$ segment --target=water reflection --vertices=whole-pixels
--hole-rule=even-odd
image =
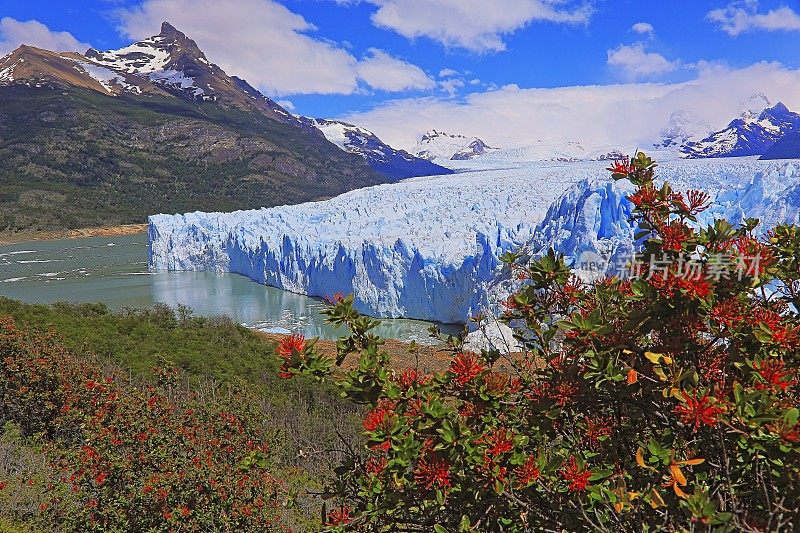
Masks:
[[[69,240],[58,240],[0,246],[0,295],[32,303],[50,303],[60,300],[75,302],[100,301],[115,309],[126,307],[149,307],[160,301],[174,307],[181,304],[191,307],[197,315],[209,316],[225,314],[237,321],[262,330],[277,332],[298,332],[310,337],[335,338],[342,332],[327,324],[320,313],[324,306],[320,300],[260,285],[238,275],[197,272],[173,273],[147,271],[147,243],[144,235],[117,237],[99,237]],[[383,336],[428,342],[429,323],[409,320],[384,320],[378,333]],[[452,326],[441,326],[445,332],[456,332],[459,328]]]

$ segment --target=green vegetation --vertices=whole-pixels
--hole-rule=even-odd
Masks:
[[[254,441],[263,440],[269,453],[250,457],[254,464],[266,468],[260,489],[275,494],[260,516],[283,523],[299,531],[318,530],[320,501],[307,492],[319,490],[322,478],[330,474],[331,456],[341,458],[345,453],[329,451],[358,444],[359,410],[343,402],[332,388],[321,390],[309,381],[288,382],[277,378],[278,365],[274,357],[275,344],[227,319],[194,317],[185,307],[174,311],[162,305],[150,310],[125,310],[114,314],[101,304],[29,305],[0,297],[0,317],[12,321],[17,330],[11,348],[4,348],[7,377],[0,376],[0,428],[0,479],[7,486],[0,497],[0,532],[21,524],[45,527],[56,523],[73,532],[93,529],[91,512],[65,514],[64,501],[56,505],[44,465],[57,463],[62,471],[86,462],[79,447],[52,435],[73,434],[75,426],[86,432],[79,442],[93,442],[103,459],[92,462],[93,473],[79,478],[77,498],[84,504],[98,498],[97,476],[102,476],[102,499],[127,517],[164,504],[181,511],[192,489],[187,483],[163,479],[174,498],[154,503],[144,494],[125,488],[142,483],[136,472],[147,471],[152,475],[163,467],[198,478],[214,477],[221,482],[238,471],[244,442],[236,444],[236,433],[229,436],[232,455],[216,455],[208,468],[194,473],[195,465],[180,461],[167,465],[153,460],[161,454],[174,454],[170,442],[176,442],[184,426],[202,434],[218,434],[225,426],[217,425],[220,411],[234,414]],[[63,405],[62,388],[43,389],[40,381],[12,381],[24,371],[16,372],[7,365],[27,358],[38,363],[44,357],[49,363],[31,375],[56,375],[46,383],[62,383],[79,392],[82,382],[113,377],[113,384],[101,392],[121,403],[101,417],[92,408],[99,400],[85,392],[72,402],[89,422],[41,415],[42,405]],[[121,449],[129,451],[139,446],[144,459],[130,464],[131,453],[120,454],[103,439],[109,427],[117,428],[117,440],[127,443]],[[138,439],[140,427],[151,426],[156,447],[142,448]],[[243,492],[236,496],[237,505],[253,506],[255,501]],[[110,513],[101,514],[104,527],[122,523]],[[212,518],[193,511],[192,515],[198,525]],[[206,503],[222,510],[226,502],[214,498]],[[161,532],[157,517],[147,526]],[[158,397],[146,410],[141,409],[154,395]],[[28,421],[50,421],[38,427]],[[196,414],[184,420],[187,408]],[[203,447],[195,447],[196,453],[209,453]],[[233,477],[223,484],[240,484]],[[36,393],[26,396],[27,388]]]
[[[38,89],[11,85],[0,90],[0,232],[75,228],[144,222],[148,214],[196,211],[226,211],[287,204],[334,196],[352,189],[384,182],[360,157],[343,152],[320,137],[256,114],[209,103],[199,104],[179,99],[125,96],[115,98],[76,88]]]
[[[800,226],[778,225],[762,237],[754,232],[759,221],[747,218],[738,228],[721,219],[699,229],[698,214],[710,207],[709,195],[697,190],[684,194],[655,183],[655,163],[642,154],[614,163],[613,178],[630,180],[637,190],[629,198],[643,244],[635,259],[642,267],[640,275],[610,276],[589,284],[580,280],[554,251],[533,260],[509,253],[504,260],[521,284],[508,299],[503,320],[513,326],[525,350],[508,358],[496,350],[465,354],[458,339],[449,339],[453,357],[448,371],[426,374],[413,367],[398,373],[372,330],[377,322],[354,311],[352,297],[342,298],[326,311],[331,321],[347,325],[353,334],[339,341],[337,359],[322,353],[299,337],[286,337],[276,351],[284,377],[315,376],[323,383],[334,381],[354,404],[371,406],[362,423],[367,445],[342,463],[328,489],[339,505],[329,507],[328,531],[473,533],[546,531],[651,532],[779,532],[800,530]],[[335,368],[349,358],[349,373]],[[502,371],[499,360],[512,364],[513,371]]]

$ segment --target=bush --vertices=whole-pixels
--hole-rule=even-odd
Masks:
[[[40,442],[48,464],[45,479],[0,479],[0,488],[6,490],[12,486],[41,484],[37,522],[48,530],[85,531],[269,531],[280,526],[280,484],[270,473],[268,441],[256,411],[248,408],[258,403],[243,390],[220,387],[212,391],[214,402],[199,402],[193,393],[178,388],[178,371],[167,366],[157,371],[158,386],[120,383],[87,358],[77,358],[51,337],[34,336],[18,329],[11,318],[2,318],[0,328],[0,424],[11,423],[20,428],[21,436]]]
[[[758,240],[753,219],[736,229],[722,220],[700,230],[695,216],[708,207],[708,196],[695,190],[684,195],[654,184],[656,164],[641,154],[613,165],[614,179],[629,179],[637,188],[632,196],[640,252],[625,275],[583,284],[554,252],[527,264],[512,254],[505,258],[524,285],[508,300],[505,318],[515,327],[525,352],[509,357],[513,372],[495,372],[499,352],[460,353],[458,341],[451,339],[453,358],[448,371],[426,375],[413,368],[391,372],[380,340],[369,332],[378,323],[353,311],[351,298],[341,298],[327,311],[332,321],[349,327],[353,334],[339,341],[336,362],[317,354],[312,342],[288,337],[278,350],[286,377],[303,374],[327,380],[347,356],[357,356],[354,370],[336,374],[339,387],[351,401],[371,407],[362,424],[368,447],[361,453],[353,453],[339,468],[328,495],[336,502],[327,518],[331,531],[648,531],[665,530],[772,531],[800,529],[800,445],[798,365],[800,284],[800,229],[782,225]]]

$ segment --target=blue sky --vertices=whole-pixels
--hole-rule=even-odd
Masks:
[[[528,90],[580,86],[631,84],[678,84],[694,80],[711,71],[736,72],[765,62],[785,73],[800,70],[800,2],[793,0],[646,0],[159,0],[0,0],[0,51],[6,51],[26,38],[67,48],[73,41],[103,49],[117,48],[156,32],[161,19],[167,19],[196,40],[211,59],[233,74],[242,75],[266,93],[306,115],[369,117],[398,105],[416,109],[427,101],[440,105],[462,106],[508,87]],[[41,24],[49,31],[70,33],[44,36]],[[19,24],[37,20],[41,26]]]

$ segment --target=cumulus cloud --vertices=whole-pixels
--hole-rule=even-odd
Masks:
[[[502,2],[479,0],[364,0],[377,7],[371,18],[376,26],[392,30],[407,38],[427,37],[450,47],[458,47],[479,52],[495,52],[504,50],[506,46],[503,37],[535,21],[572,24],[587,24],[593,10],[587,0],[506,0]]]
[[[449,78],[439,82],[439,87],[446,93],[451,97],[457,94],[459,88],[464,87],[465,83],[463,79],[459,78]]]
[[[653,25],[649,23],[645,22],[637,22],[632,26],[631,30],[639,34],[648,35],[652,36],[655,31]]]
[[[285,109],[291,112],[295,111],[295,106],[293,102],[289,100],[283,99],[285,100],[280,100],[276,102],[279,105]]]
[[[70,51],[83,52],[90,48],[90,44],[81,42],[70,33],[65,31],[52,31],[44,24],[36,20],[20,21],[10,17],[0,18],[0,56],[6,55],[14,50],[22,44],[55,51]]]
[[[780,30],[789,31],[800,31],[800,15],[788,6],[782,6],[763,13],[758,13],[758,2],[754,0],[748,0],[741,2],[734,2],[723,8],[710,11],[707,16],[710,21],[717,23],[722,30],[734,37],[745,32],[757,30],[776,31]]]
[[[442,68],[439,73],[439,77],[451,77],[456,76],[460,74],[459,71],[449,68]]]
[[[680,63],[676,61],[669,61],[661,54],[654,52],[647,52],[644,47],[644,43],[636,43],[632,45],[620,45],[615,49],[607,51],[607,61],[608,65],[620,69],[625,76],[631,78],[640,78],[661,75],[673,71],[678,68]]]
[[[315,94],[353,94],[363,82],[380,90],[402,90],[408,88],[432,87],[432,83],[418,67],[394,58],[381,51],[370,51],[361,62],[342,46],[314,35],[317,28],[299,15],[273,0],[145,0],[141,5],[116,10],[121,32],[132,39],[141,39],[158,33],[162,21],[168,21],[195,40],[208,57],[229,73],[239,76],[271,95]],[[376,75],[376,68],[384,68],[382,78]]]
[[[681,83],[635,83],[599,86],[581,86],[557,88],[521,88],[513,84],[493,91],[470,93],[462,99],[440,97],[408,98],[391,101],[366,112],[350,114],[342,119],[369,128],[387,142],[398,147],[410,147],[420,133],[435,127],[450,132],[478,136],[491,145],[509,146],[533,144],[540,140],[551,143],[578,140],[586,146],[639,144],[644,147],[668,121],[671,113],[679,109],[691,112],[715,128],[721,128],[741,112],[743,103],[752,93],[763,92],[773,101],[782,101],[791,109],[800,109],[800,70],[789,69],[775,63],[758,63],[746,68],[734,70],[719,64],[700,63],[696,79]]]
[[[412,89],[430,89],[436,87],[436,82],[417,66],[396,58],[381,50],[375,48],[371,48],[357,66],[358,77],[374,88],[389,91],[400,91]]]

